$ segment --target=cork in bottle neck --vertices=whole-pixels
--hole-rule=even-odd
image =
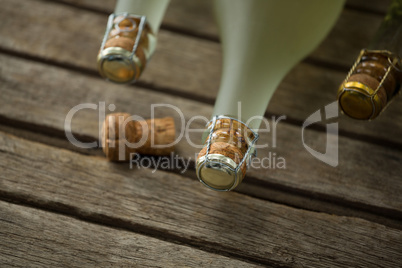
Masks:
[[[394,55],[387,51],[362,50],[361,54],[345,80],[340,87],[338,93],[338,99],[340,107],[343,113],[355,119],[368,120],[374,119],[382,112],[389,102],[399,90],[401,83],[401,73],[399,70],[399,59]]]
[[[144,16],[139,16],[126,13],[121,14],[112,14],[109,18],[108,25],[100,51],[98,55],[98,68],[101,75],[108,80],[117,83],[128,83],[133,82],[139,78],[153,52],[156,40],[150,27]]]
[[[242,122],[233,118],[222,116],[218,116],[211,121],[208,126],[209,135],[205,139],[204,147],[200,152],[197,158],[197,176],[203,184],[212,189],[220,191],[228,191],[233,189],[239,185],[244,178],[247,168],[247,162],[254,150],[253,146],[259,136]]]

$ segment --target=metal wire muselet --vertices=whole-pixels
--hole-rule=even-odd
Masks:
[[[258,134],[241,121],[233,117],[220,115],[213,118],[207,125],[209,132],[205,147],[200,153],[197,160],[197,176],[204,185],[211,189],[219,191],[229,191],[234,189],[241,182],[250,163],[251,157],[256,157],[256,150],[254,146],[259,137]],[[233,146],[234,140],[233,134],[237,134],[237,146]],[[236,159],[239,155],[244,156],[240,159]],[[218,148],[217,144],[224,144]],[[218,133],[224,129],[224,132]],[[219,125],[217,128],[217,121]]]
[[[145,16],[140,16],[127,13],[120,14],[110,14],[98,57],[98,68],[101,75],[110,81],[118,83],[128,83],[135,82],[141,74],[150,58],[154,50],[156,43],[156,38],[148,24]]]
[[[401,67],[401,59],[390,52],[386,50],[372,50],[362,49],[356,61],[338,90],[338,99],[341,99],[342,95],[347,92],[351,92],[356,93],[363,95],[369,99],[371,103],[372,108],[372,112],[369,120],[373,119],[384,111],[390,104],[400,92],[399,88],[395,90],[391,97],[387,99],[385,106],[377,108],[375,97],[377,99],[381,89],[384,85],[384,83],[390,75],[392,71],[400,73],[402,72]],[[378,85],[374,90],[368,86],[364,84],[358,82],[352,81],[348,81],[352,75],[356,73],[356,69],[362,62],[363,57],[370,55],[376,55],[374,54],[385,56],[389,64],[389,65],[384,74]],[[343,109],[341,104],[341,110],[346,113]],[[357,90],[362,89],[364,90]]]

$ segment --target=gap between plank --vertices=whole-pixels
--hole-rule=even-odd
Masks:
[[[363,219],[396,229],[402,230],[402,212],[390,209],[375,207],[360,203],[348,201],[336,197],[318,193],[311,192],[279,184],[262,181],[257,178],[246,176],[244,182],[234,191],[254,198],[303,210],[329,214]],[[89,150],[77,148],[68,142],[63,131],[46,127],[44,128],[50,131],[43,132],[44,127],[28,123],[10,119],[0,116],[0,130],[18,137],[50,146],[67,150],[88,156],[104,158],[103,152],[98,148]],[[164,171],[171,173],[180,175],[190,179],[198,180],[195,171],[195,163],[192,161],[188,170],[184,174],[179,170],[176,169]],[[82,136],[86,142],[96,141],[91,137],[86,137]]]
[[[0,53],[19,58],[58,67],[64,69],[93,77],[98,79],[102,79],[96,70],[85,68],[70,64],[47,59],[41,57],[15,51],[0,47]],[[215,103],[215,99],[209,97],[195,96],[190,93],[186,93],[178,90],[167,87],[160,87],[150,83],[139,81],[134,85],[156,92],[174,96],[180,97],[205,104],[213,105]],[[402,144],[388,140],[367,135],[354,133],[346,130],[340,129],[339,131],[339,135],[354,140],[366,142],[372,144],[378,145],[396,150],[402,151]],[[288,116],[284,122],[282,123],[300,127],[303,124],[303,120],[296,119]],[[321,125],[314,124],[309,127],[310,129],[326,133],[326,127]],[[265,115],[268,118],[274,116],[278,117],[278,115],[266,112]],[[85,141],[90,141],[84,136],[80,136]],[[322,63],[324,68],[325,63],[321,62]],[[19,124],[24,124],[23,122],[19,122]],[[50,0],[42,0],[45,1],[52,1]],[[7,120],[5,117],[3,120]],[[53,131],[51,128],[49,131]]]
[[[366,13],[378,16],[383,17],[385,16],[386,12],[380,11],[373,8],[371,8],[368,6],[356,6],[350,3],[346,2],[344,6],[345,9],[347,9],[363,13]],[[369,2],[368,0],[367,3]]]
[[[23,195],[11,195],[7,192],[0,190],[0,200],[6,202],[31,208],[39,209],[44,211],[69,217],[94,224],[104,226],[118,230],[122,230],[127,231],[161,240],[163,241],[180,245],[189,246],[202,251],[216,254],[238,260],[257,265],[268,265],[271,267],[287,267],[281,263],[277,262],[250,256],[246,257],[236,252],[238,252],[237,248],[224,247],[216,243],[195,238],[189,239],[167,232],[166,230],[154,228],[144,225],[136,223],[133,223],[123,219],[92,212],[82,211],[79,208],[57,202],[33,199],[32,197]]]
[[[218,43],[220,42],[219,36],[213,35],[215,34],[199,33],[195,32],[189,29],[185,29],[177,26],[162,22],[160,29],[162,29],[173,33],[180,34],[186,36],[200,39]],[[49,2],[67,6],[99,14],[102,14],[107,16],[110,15],[110,11],[106,9],[96,8],[97,7],[84,6],[78,5],[74,3],[71,3],[60,0],[39,0],[45,2]],[[347,9],[358,12],[371,14],[377,16],[384,17],[386,13],[381,11],[376,10],[372,8],[368,7],[355,6],[351,4],[345,3],[344,9]],[[310,59],[309,57],[302,61],[306,62]],[[311,63],[314,66],[316,61],[312,60]],[[346,72],[349,71],[350,66],[346,67]],[[329,68],[333,65],[329,64],[325,68]],[[320,63],[317,67],[323,67]],[[343,68],[342,71],[345,71]]]
[[[191,36],[216,42],[219,42],[219,37],[211,34],[204,34],[196,33],[190,30],[185,29],[175,26],[167,24],[162,22],[161,29],[163,29],[180,34]],[[89,6],[79,5],[72,3],[67,2],[60,0],[39,0],[45,2],[49,2],[56,3],[67,6],[99,14],[110,15],[111,11],[107,9],[98,8]],[[357,6],[350,3],[346,2],[343,9],[346,9],[358,12],[365,13],[377,16],[384,17],[386,13],[385,12],[376,10],[376,9],[365,6]]]

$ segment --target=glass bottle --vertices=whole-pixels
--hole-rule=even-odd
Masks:
[[[203,140],[205,145],[198,156],[197,161],[197,173],[199,180],[212,189],[220,191],[226,191],[234,189],[242,180],[245,174],[247,163],[254,151],[254,143],[258,137],[257,132],[270,99],[280,82],[292,67],[315,48],[324,38],[334,24],[341,11],[344,1],[340,0],[324,1],[320,0],[288,1],[266,0],[215,0],[215,12],[220,30],[223,53],[223,69],[220,87],[213,113],[214,117],[210,123]],[[241,106],[241,111],[237,110],[239,102]],[[233,115],[227,118],[223,115]]]
[[[152,55],[155,49],[157,40],[156,36],[169,0],[118,0],[115,8],[115,12],[110,15],[103,41],[97,58],[98,70],[103,77],[110,81],[118,83],[128,83],[135,82],[141,75]]]
[[[402,0],[393,0],[383,22],[380,27],[371,43],[367,49],[363,49],[354,65],[338,90],[338,99],[339,105],[343,113],[354,119],[369,120],[376,118],[385,108],[400,90],[402,79],[401,59],[402,53]]]

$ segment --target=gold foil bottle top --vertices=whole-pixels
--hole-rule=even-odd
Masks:
[[[126,13],[122,14],[114,14],[110,15],[108,23],[97,61],[100,74],[105,78],[110,81],[118,83],[129,83],[134,82],[139,78],[151,56],[155,48],[156,42],[156,38],[153,33],[146,20],[145,16],[139,16]]]
[[[387,51],[363,50],[343,83],[338,90],[338,99],[339,105],[343,113],[354,119],[369,120],[376,118],[380,114],[399,91],[401,74],[399,70],[399,59]]]
[[[258,134],[253,131],[245,124],[234,118],[223,116],[217,116],[209,123],[208,128],[209,135],[206,138],[204,147],[200,152],[197,158],[197,176],[202,183],[213,190],[222,191],[227,191],[232,190],[241,183],[246,173],[247,165],[251,155],[255,153],[254,149],[254,145],[258,138]]]
[[[377,117],[386,105],[387,101],[387,97],[384,89],[382,86],[374,95],[375,89],[379,87],[379,82],[372,77],[366,74],[353,74],[343,86],[342,91],[339,97],[339,104],[343,112],[347,115],[355,119],[368,120]]]

